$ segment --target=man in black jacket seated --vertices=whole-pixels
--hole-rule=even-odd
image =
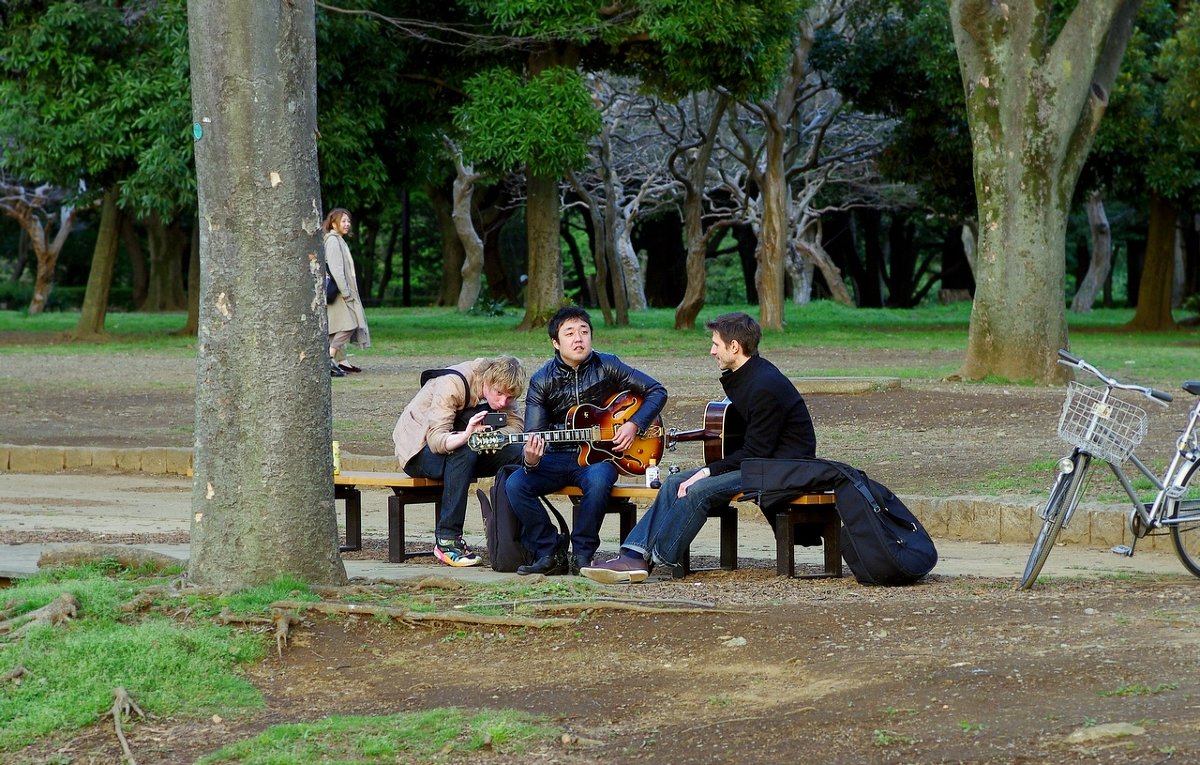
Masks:
[[[653,503],[622,544],[620,556],[608,562],[581,568],[581,575],[602,583],[640,582],[646,579],[653,564],[678,565],[681,551],[690,544],[704,524],[709,510],[726,505],[742,489],[741,462],[747,458],[814,458],[816,439],[809,410],[793,384],[777,367],[757,354],[762,331],[756,321],[746,313],[727,313],[705,324],[712,333],[711,353],[722,372],[720,382],[733,409],[746,422],[745,439],[741,447],[702,468],[672,475],[665,481]]]
[[[518,568],[518,574],[560,574],[589,565],[599,544],[599,531],[618,469],[610,460],[583,467],[579,466],[579,444],[548,443],[541,436],[531,435],[523,450],[524,470],[515,472],[506,483],[506,492],[514,512],[522,524],[522,542],[533,555],[533,563]],[[613,395],[630,390],[644,400],[636,412],[618,429],[611,445],[618,452],[627,450],[634,442],[635,437],[653,423],[667,401],[667,390],[656,380],[622,362],[617,356],[592,350],[592,325],[587,311],[570,305],[559,310],[548,323],[548,333],[556,352],[554,357],[532,375],[525,403],[525,432],[534,433],[563,427],[570,409],[583,403],[603,407]],[[583,495],[579,504],[578,520],[571,533],[572,559],[558,551],[558,532],[538,497],[571,485],[581,487]]]

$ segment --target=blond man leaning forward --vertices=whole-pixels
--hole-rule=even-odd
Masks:
[[[463,540],[463,529],[469,485],[478,477],[495,475],[501,466],[520,461],[522,446],[515,442],[496,452],[475,452],[467,444],[472,434],[491,429],[483,423],[486,415],[497,412],[507,415],[507,423],[500,430],[515,434],[523,432],[524,421],[516,406],[517,398],[525,386],[526,376],[519,360],[510,356],[483,358],[449,367],[425,383],[401,414],[393,433],[396,455],[405,472],[411,476],[434,478],[445,482],[435,536],[435,556],[448,566],[478,566],[482,561]]]

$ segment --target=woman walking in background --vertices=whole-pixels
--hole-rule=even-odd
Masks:
[[[344,238],[351,231],[351,215],[345,208],[336,208],[328,214],[323,224],[325,260],[331,274],[339,289],[339,293],[333,302],[327,305],[331,375],[335,377],[345,376],[347,372],[362,372],[360,368],[348,362],[345,357],[344,349],[347,343],[353,342],[361,348],[370,347],[369,332],[358,288],[353,258]]]

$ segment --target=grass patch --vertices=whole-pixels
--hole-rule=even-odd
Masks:
[[[162,584],[160,579],[135,579],[127,572],[111,571],[100,565],[38,575],[5,591],[5,601],[18,616],[45,605],[64,593],[72,593],[80,603],[77,617],[65,626],[35,628],[23,637],[8,640],[0,654],[0,675],[22,665],[27,673],[22,684],[7,683],[0,691],[0,751],[13,751],[43,736],[70,733],[95,722],[111,708],[113,688],[123,686],[147,714],[205,716],[219,710],[224,716],[263,705],[259,692],[236,673],[237,665],[259,660],[264,652],[264,640],[226,627],[208,624],[182,624],[154,614],[129,624],[119,606],[149,584]]]
[[[233,744],[197,761],[197,765],[214,765],[237,762],[241,765],[298,765],[317,762],[370,763],[422,762],[494,752],[517,755],[532,746],[551,741],[560,734],[539,718],[509,710],[488,710],[473,714],[453,708],[378,717],[338,716],[311,723],[274,726],[255,738]]]
[[[937,379],[953,372],[958,362],[933,357],[942,352],[965,356],[971,305],[928,306],[913,310],[850,308],[828,301],[817,301],[804,306],[784,305],[785,330],[767,333],[762,347],[766,355],[782,350],[833,349],[840,351],[886,350],[898,360],[894,366],[843,366],[805,370],[807,375],[896,376],[906,379]],[[462,314],[448,307],[368,308],[373,344],[367,355],[413,354],[418,341],[422,354],[434,349],[448,360],[509,353],[525,358],[548,357],[548,339],[544,329],[513,332],[524,313],[512,307],[501,315]],[[1122,328],[1133,317],[1133,309],[1098,309],[1086,314],[1068,314],[1072,351],[1117,377],[1174,390],[1181,381],[1179,370],[1200,365],[1199,329],[1185,328],[1171,332],[1135,333]],[[102,340],[73,342],[65,337],[79,320],[77,313],[45,313],[29,317],[18,311],[0,311],[0,332],[47,334],[37,342],[0,346],[0,354],[75,354],[141,352],[183,355],[196,353],[195,338],[172,336],[186,322],[184,314],[109,313],[105,325],[108,336]],[[628,327],[604,327],[601,311],[593,310],[597,348],[633,358],[682,358],[707,353],[709,335],[703,328],[704,320],[738,309],[757,316],[757,305],[723,305],[704,308],[693,329],[675,331],[673,309],[652,309],[632,313]],[[1021,382],[995,380],[1009,385]]]
[[[1163,692],[1178,689],[1178,683],[1169,682],[1158,684],[1152,687],[1142,683],[1135,683],[1123,684],[1114,689],[1098,692],[1099,697],[1110,698],[1123,698],[1133,696],[1143,696],[1156,695]]]

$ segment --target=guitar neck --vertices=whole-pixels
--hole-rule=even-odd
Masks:
[[[586,428],[569,429],[511,434],[507,434],[508,443],[525,443],[533,436],[540,436],[548,443],[591,443],[601,440],[601,428],[597,426]]]

